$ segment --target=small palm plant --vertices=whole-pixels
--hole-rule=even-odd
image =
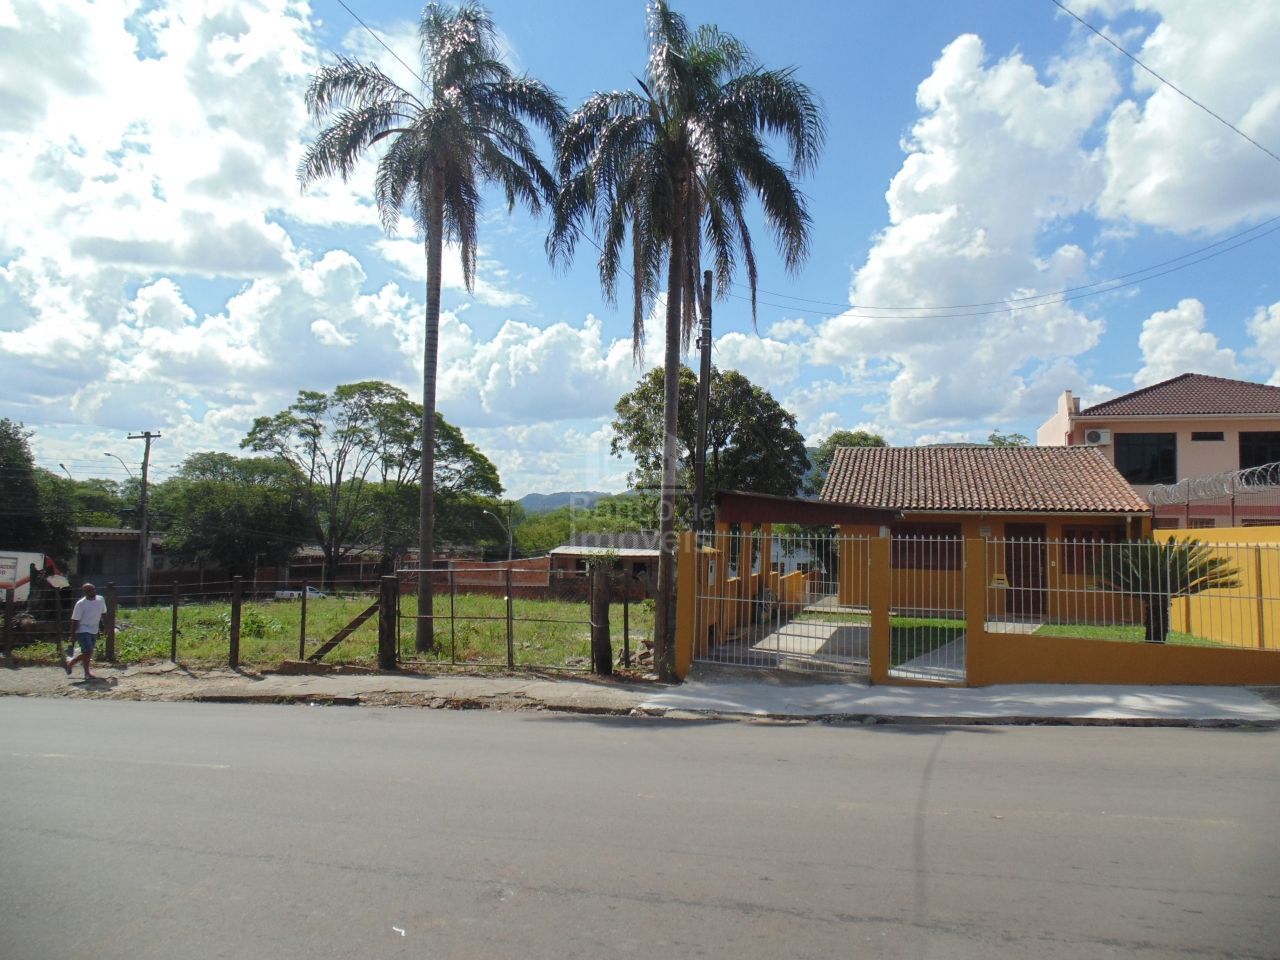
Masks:
[[[1148,541],[1119,544],[1104,548],[1092,567],[1098,587],[1136,598],[1144,607],[1145,642],[1164,643],[1169,632],[1170,606],[1174,598],[1194,595],[1211,589],[1231,589],[1240,585],[1237,571],[1228,558],[1214,553],[1211,547],[1192,538],[1161,543]]]

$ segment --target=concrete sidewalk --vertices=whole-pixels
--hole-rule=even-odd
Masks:
[[[67,677],[61,667],[37,665],[0,669],[0,696],[45,696],[145,700],[254,703],[304,703],[468,709],[475,708],[534,710],[613,715],[643,714],[656,716],[825,719],[870,722],[1007,723],[1055,723],[1133,725],[1223,725],[1280,726],[1280,688],[1068,686],[1040,685],[969,688],[869,686],[810,682],[806,676],[790,679],[771,671],[706,672],[679,686],[577,675],[434,674],[335,672],[321,674],[188,669],[179,665],[161,663],[119,667],[94,665],[100,679],[94,683]]]
[[[1140,687],[1096,685],[1011,685],[976,688],[868,686],[845,684],[780,684],[715,679],[690,681],[652,696],[645,701],[644,708],[715,714],[741,714],[778,717],[839,718],[877,722],[1021,723],[1059,723],[1178,726],[1204,724],[1280,726],[1280,691],[1232,687],[1186,686]]]

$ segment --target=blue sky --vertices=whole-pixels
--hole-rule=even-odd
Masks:
[[[812,255],[799,275],[787,275],[759,223],[760,306],[754,327],[741,287],[715,306],[717,364],[744,371],[793,411],[811,443],[840,427],[875,429],[897,444],[983,438],[994,429],[1033,434],[1065,388],[1094,401],[1189,370],[1280,383],[1280,294],[1273,279],[1280,232],[1171,273],[1066,302],[1021,300],[1124,276],[1192,253],[1280,215],[1280,166],[1089,34],[1048,1],[703,3],[677,5],[690,21],[714,23],[744,40],[767,66],[793,65],[826,105],[828,141],[817,173],[802,182],[814,216]],[[298,391],[375,377],[420,390],[422,249],[410,232],[387,238],[369,202],[371,172],[300,195],[293,170],[312,129],[300,102],[309,74],[337,50],[375,61],[405,84],[414,81],[335,1],[0,2],[0,155],[6,171],[0,202],[0,375],[7,384],[0,413],[33,427],[38,462],[80,476],[124,476],[106,450],[137,461],[127,432],[161,430],[153,456],[160,477],[196,449],[235,449],[254,417],[284,408]],[[477,293],[463,291],[457,266],[446,266],[439,408],[497,463],[509,493],[622,488],[629,463],[608,456],[610,408],[647,368],[631,362],[629,303],[604,304],[587,244],[568,270],[551,270],[542,251],[546,221],[506,212],[491,196],[482,225]],[[1280,6],[1242,1],[1074,0],[1071,8],[1256,139],[1280,153]],[[631,87],[645,60],[643,3],[575,0],[554,4],[490,3],[514,64],[552,85],[571,108],[594,90]],[[349,3],[411,64],[416,3]]]

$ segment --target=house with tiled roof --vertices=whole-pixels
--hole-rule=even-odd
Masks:
[[[964,539],[988,541],[986,562],[1007,614],[1025,617],[1053,616],[1045,598],[1075,577],[1083,583],[1088,577],[1089,544],[1136,538],[1149,531],[1149,508],[1100,450],[1089,447],[927,447],[841,448],[836,451],[821,494],[822,501],[896,512],[900,518],[883,530],[856,524],[841,525],[840,533],[849,539],[849,555],[840,565],[841,603],[858,606],[865,579],[857,543],[885,532],[891,536],[892,604],[896,610],[917,607],[916,597],[960,609]]]
[[[1195,373],[1187,373],[1082,409],[1080,399],[1067,390],[1060,398],[1055,414],[1038,429],[1037,441],[1042,446],[1088,445],[1100,451],[1146,500],[1156,488],[1164,488],[1157,497],[1156,525],[1164,527],[1206,527],[1280,522],[1280,497],[1235,496],[1230,484],[1223,484],[1221,497],[1192,492],[1189,480],[1229,474],[1280,461],[1280,387]],[[1188,491],[1185,498],[1166,489],[1179,483]]]

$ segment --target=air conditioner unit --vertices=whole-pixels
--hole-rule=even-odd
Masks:
[[[1110,430],[1100,429],[1090,429],[1085,432],[1084,441],[1086,445],[1109,445],[1112,439]]]

